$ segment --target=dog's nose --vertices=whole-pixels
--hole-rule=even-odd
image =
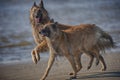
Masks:
[[[39,18],[38,14],[36,17],[37,18]]]
[[[41,31],[38,33],[41,34]]]
[[[42,30],[38,33],[43,34],[45,33],[45,30]]]

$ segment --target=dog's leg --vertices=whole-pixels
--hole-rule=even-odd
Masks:
[[[45,80],[45,79],[47,76],[54,62],[55,58],[55,54],[50,50],[50,57],[49,58],[48,65],[45,72],[43,76],[40,80]]]
[[[86,54],[90,57],[90,61],[87,68],[89,70],[91,68],[94,58],[95,57],[91,54],[93,53],[88,52],[90,53],[87,52]]]
[[[76,52],[74,55],[75,62],[77,70],[78,73],[82,68],[81,59],[81,57],[82,53],[80,53]],[[73,73],[70,73],[70,75],[73,75]]]
[[[100,59],[100,61],[102,65],[102,69],[100,70],[105,71],[106,69],[106,64],[103,57],[102,56],[101,54],[100,56],[99,50],[94,50],[95,56],[99,61]]]
[[[102,69],[100,70],[105,71],[107,67],[106,68],[106,64],[103,57],[102,56],[101,54],[100,57],[101,58],[99,58],[102,65]]]
[[[35,64],[37,64],[37,61],[34,49],[33,49],[31,53],[32,59]]]
[[[39,47],[38,46],[34,48],[31,53],[33,62],[34,62],[36,65],[39,60],[40,60],[40,56],[38,50]]]
[[[75,56],[74,54],[75,63],[76,61],[77,72],[78,72],[82,69],[81,58],[82,53],[77,52]]]
[[[70,78],[75,79],[77,74],[77,70],[75,62],[73,56],[69,54],[65,55],[66,59],[67,58],[70,63],[72,67],[74,72],[73,77]]]
[[[37,63],[40,59],[40,57],[39,53],[45,51],[49,50],[48,49],[48,47],[46,41],[45,40],[43,41],[39,44],[37,44],[39,45],[35,47],[33,51],[32,49],[32,58],[33,62],[37,64]]]
[[[96,65],[96,67],[99,63],[99,61],[96,57],[96,63],[95,61]]]
[[[39,54],[40,50],[39,52],[39,46],[42,44],[39,44],[36,48],[35,46],[34,52],[35,50],[35,55],[37,62],[40,60],[40,55]]]

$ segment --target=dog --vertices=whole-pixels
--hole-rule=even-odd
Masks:
[[[66,26],[64,25],[60,25],[56,22],[54,23],[50,23],[46,24],[42,30],[40,32],[41,35],[44,36],[45,36],[49,49],[50,53],[50,57],[48,63],[48,67],[47,67],[45,72],[41,80],[45,80],[54,62],[56,54],[62,53],[68,60],[70,62],[73,69],[74,73],[72,77],[74,79],[76,78],[77,72],[79,72],[81,69],[81,61],[79,59],[80,52],[89,54],[93,53],[91,54],[95,56],[102,62],[102,65],[104,65],[104,70],[106,69],[106,65],[104,60],[102,56],[98,53],[101,51],[104,52],[105,50],[105,49],[114,47],[114,43],[112,37],[94,24],[83,24],[75,26],[71,26],[73,27],[66,30],[62,30],[58,28],[61,26]]]
[[[37,63],[40,59],[40,57],[39,52],[43,52],[48,51],[48,47],[46,42],[44,38],[42,38],[40,34],[39,33],[39,32],[43,26],[45,24],[49,22],[50,20],[49,14],[48,13],[44,7],[43,1],[41,0],[40,4],[38,6],[35,1],[31,9],[30,10],[30,15],[29,19],[30,17],[30,22],[32,26],[32,31],[34,39],[34,40],[37,45],[32,51],[31,53],[33,62],[37,64]]]
[[[30,22],[32,26],[32,31],[35,42],[37,45],[32,51],[31,53],[33,62],[37,64],[37,63],[40,59],[40,57],[39,53],[42,52],[48,51],[48,48],[46,40],[42,37],[41,36],[39,33],[39,32],[43,27],[44,25],[50,22],[54,22],[54,21],[52,18],[51,20],[47,11],[44,6],[43,1],[41,0],[40,4],[38,6],[35,1],[31,9],[30,10]],[[90,61],[87,69],[90,69],[93,62],[94,56],[93,54],[86,54],[90,57]],[[60,26],[64,24],[58,24],[60,25],[59,29],[63,30],[71,28],[71,26]],[[99,62],[98,61],[100,60],[96,60],[96,64],[97,66]],[[81,59],[81,56],[80,57]]]

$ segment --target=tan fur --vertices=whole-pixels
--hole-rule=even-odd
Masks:
[[[37,45],[32,51],[31,53],[33,62],[37,64],[37,63],[40,59],[40,57],[39,53],[42,52],[48,51],[48,48],[46,40],[42,37],[41,36],[39,33],[40,30],[41,32],[41,30],[46,23],[50,22],[50,19],[48,13],[44,7],[43,5],[43,1],[41,0],[40,4],[38,7],[35,2],[34,4],[30,10],[30,20],[32,27],[32,31],[35,42]],[[35,16],[33,15],[39,10],[41,10],[43,15],[43,18],[40,24],[36,24],[35,20]],[[90,69],[93,62],[94,55],[90,54],[86,54],[90,57],[90,63],[89,61],[88,69]],[[59,29],[64,30],[72,27],[72,26],[60,24],[58,25]],[[82,56],[78,57],[81,58],[81,57]],[[98,64],[98,59],[97,62]]]
[[[103,66],[104,66],[103,69],[104,70],[106,69],[106,65],[103,58],[99,53],[101,51],[106,50],[104,49],[109,48],[114,45],[113,44],[110,40],[110,38],[112,39],[108,34],[103,31],[100,28],[93,24],[84,24],[76,26],[73,26],[73,27],[66,30],[60,31],[62,30],[58,28],[61,26],[63,26],[64,25],[60,25],[57,23],[53,23],[49,24],[46,24],[42,30],[46,30],[46,28],[48,28],[50,32],[50,36],[47,36],[46,39],[50,52],[50,57],[48,63],[48,67],[47,67],[45,72],[42,78],[42,80],[44,80],[47,76],[52,66],[55,59],[55,55],[61,53],[66,57],[71,64],[72,68],[73,68],[74,74],[73,78],[76,78],[76,75],[79,70],[80,72],[80,70],[82,67],[79,55],[81,55],[81,53],[80,52],[88,54],[91,54],[95,56],[101,61]],[[106,35],[107,34],[107,36],[109,36],[109,38],[105,37]],[[100,41],[102,42],[99,42]],[[108,44],[109,43],[111,44]]]
[[[46,10],[43,5],[43,1],[41,0],[40,4],[38,7],[34,1],[34,3],[31,9],[30,10],[30,22],[32,26],[32,31],[35,42],[37,45],[32,51],[31,53],[32,57],[34,63],[36,63],[40,60],[40,56],[39,53],[42,52],[48,51],[48,47],[46,42],[44,38],[42,38],[42,37],[39,33],[39,32],[42,28],[44,24],[49,22],[50,20],[49,16]],[[40,24],[39,22],[39,24],[35,22],[35,13],[39,10],[41,10],[43,19],[42,20]]]

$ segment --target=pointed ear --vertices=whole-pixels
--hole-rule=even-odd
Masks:
[[[57,29],[56,25],[57,26],[56,24],[57,22],[53,23],[52,22],[52,27],[55,32]]]
[[[53,23],[56,25],[59,23],[57,22]]]
[[[58,30],[57,29],[57,26],[58,22],[53,23],[53,27],[52,25],[54,31]]]
[[[43,0],[41,0],[40,4],[38,5],[42,8],[44,8]]]
[[[33,6],[37,6],[35,1],[33,5]]]
[[[53,23],[54,21],[54,19],[50,19],[50,23]]]

